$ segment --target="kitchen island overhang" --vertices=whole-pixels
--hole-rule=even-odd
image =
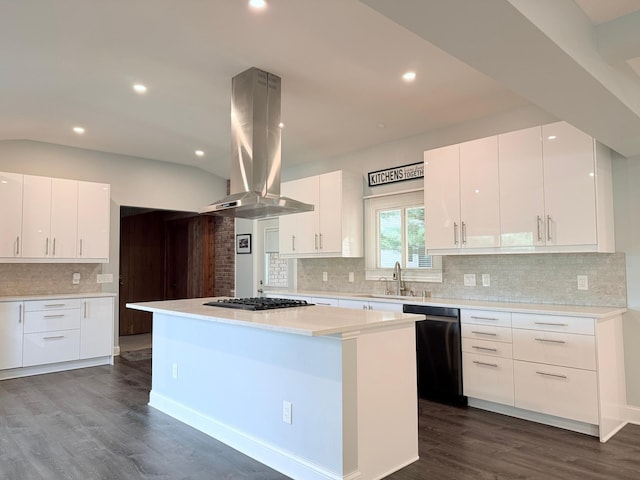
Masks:
[[[293,478],[310,479],[375,479],[384,477],[418,459],[417,406],[414,322],[422,316],[393,312],[363,311],[321,306],[310,306],[260,312],[240,311],[202,305],[208,298],[170,301],[127,304],[129,308],[153,312],[153,353],[151,406],[212,436],[255,459]]]

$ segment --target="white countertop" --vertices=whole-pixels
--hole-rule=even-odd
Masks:
[[[622,314],[628,310],[624,307],[611,307],[591,306],[525,303],[513,302],[501,302],[477,300],[453,299],[430,297],[425,298],[408,296],[397,297],[390,295],[372,295],[368,294],[309,291],[281,292],[284,295],[295,295],[319,298],[333,298],[364,301],[420,305],[439,306],[455,308],[517,312],[524,313],[536,313],[554,315],[576,316],[596,318],[604,318]],[[265,292],[271,295],[276,295],[280,292]]]
[[[114,297],[118,294],[107,292],[91,292],[87,293],[80,293],[58,294],[27,295],[11,296],[0,296],[0,302],[20,301],[41,300],[45,300],[52,299],[50,300],[66,299],[89,298],[110,297]]]
[[[202,304],[213,299],[211,298],[192,299],[134,303],[126,304],[127,308],[182,317],[251,327],[309,336],[319,336],[350,333],[384,327],[399,326],[412,323],[423,318],[422,316],[395,312],[369,311],[313,305],[315,306],[296,307],[263,311],[250,311],[227,308],[207,306]]]

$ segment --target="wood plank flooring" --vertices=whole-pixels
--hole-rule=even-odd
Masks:
[[[274,480],[286,477],[207,436],[147,406],[151,377],[151,361],[131,362],[118,358],[115,365],[10,380],[0,381],[0,480],[87,480],[110,479],[225,480],[229,479]],[[420,401],[420,460],[386,478],[390,480],[543,479],[619,480],[640,478],[640,426],[630,425],[604,445],[594,438],[474,409],[462,409]]]

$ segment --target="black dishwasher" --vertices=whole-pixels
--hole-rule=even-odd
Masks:
[[[463,395],[462,372],[461,333],[459,309],[454,308],[417,305],[403,305],[403,312],[424,315],[425,319],[416,322],[417,387],[419,397],[443,403],[460,406],[467,406],[467,398]]]

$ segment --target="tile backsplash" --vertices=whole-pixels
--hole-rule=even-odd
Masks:
[[[85,263],[79,264],[46,263],[36,264],[12,263],[8,264],[0,264],[0,296],[43,295],[78,293],[95,293],[101,291],[101,285],[97,283],[96,275],[102,273],[102,265]],[[80,273],[80,282],[76,285],[72,284],[72,277],[73,273]]]
[[[600,253],[564,253],[556,254],[473,255],[443,256],[443,283],[405,282],[406,290],[413,290],[419,297],[424,289],[433,297],[497,301],[600,306],[627,306],[625,257],[623,253],[604,254]],[[384,293],[385,286],[384,282],[365,280],[364,258],[320,258],[318,259],[298,259],[298,290],[337,292],[372,293]],[[577,275],[586,275],[588,279],[588,290],[577,290]],[[464,286],[464,274],[476,274],[476,287]],[[490,286],[482,286],[482,274],[489,274]],[[328,282],[322,282],[322,272],[327,272]],[[354,272],[354,281],[349,283],[349,272]]]

